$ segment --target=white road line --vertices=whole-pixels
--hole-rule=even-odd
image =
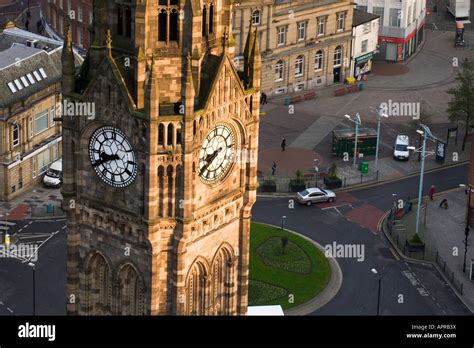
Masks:
[[[10,313],[13,313],[13,309],[12,311],[8,306],[7,309]]]
[[[66,229],[67,227],[68,226],[63,226],[62,229]]]

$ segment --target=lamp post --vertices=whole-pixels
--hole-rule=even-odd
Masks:
[[[314,170],[315,168],[315,187],[318,187],[318,181],[319,167],[317,165],[317,161],[318,163],[319,159],[314,159],[315,165]]]
[[[467,186],[469,191],[468,198],[468,203],[466,216],[465,235],[465,242],[464,240],[465,248],[464,252],[463,269],[463,273],[465,273],[466,269],[466,260],[468,248],[468,239],[470,231],[470,220],[471,200],[472,186],[470,185],[460,184],[459,186],[463,187]]]
[[[426,151],[426,140],[428,139],[433,141],[438,140],[431,132],[428,126],[425,125],[420,123],[420,127],[424,130],[417,130],[417,134],[418,132],[423,138],[422,147],[418,149],[412,146],[408,146],[406,149],[421,153],[421,161],[420,178],[419,185],[418,200],[416,220],[416,234],[420,233],[419,232],[419,228],[421,209],[423,186],[424,175],[425,159],[428,156],[435,153],[432,151]]]
[[[286,220],[286,216],[282,216],[281,223],[281,230],[285,229],[284,228],[284,225]]]
[[[346,114],[345,116],[347,119],[355,124],[355,133],[354,148],[354,152],[353,167],[356,168],[357,156],[358,135],[359,124],[360,125],[361,125],[361,121],[359,113],[357,113],[354,118],[354,120],[350,115]]]
[[[371,107],[372,111],[376,112],[377,116],[377,139],[376,146],[375,165],[375,170],[378,170],[378,156],[379,152],[380,132],[380,128],[382,116],[383,117],[387,118],[388,116],[387,114],[381,106],[380,106],[376,108]]]
[[[377,304],[377,316],[379,316],[380,307],[380,303],[381,285],[381,276],[378,271],[374,268],[372,268],[371,271],[373,274],[377,275],[378,279],[378,287]]]
[[[36,302],[35,285],[35,265],[33,262],[29,262],[28,265],[29,266],[32,268],[32,278],[33,296],[33,316],[37,315],[36,314]]]

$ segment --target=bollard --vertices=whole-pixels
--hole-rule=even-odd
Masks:
[[[379,175],[379,170],[377,170],[376,173],[376,181],[378,181]]]

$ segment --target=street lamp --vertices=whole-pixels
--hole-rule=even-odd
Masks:
[[[318,163],[319,159],[314,159],[315,165],[314,167],[315,171],[315,187],[318,187],[318,181],[319,167],[317,165],[317,161]]]
[[[471,200],[472,186],[470,185],[460,184],[459,187],[464,187],[468,186],[469,193],[468,198],[468,204],[466,216],[465,237],[465,242],[464,240],[465,247],[464,254],[463,269],[463,273],[465,273],[466,267],[466,262],[468,243],[468,239],[470,231],[470,218],[471,204]]]
[[[37,315],[36,314],[36,303],[35,286],[35,265],[33,262],[29,262],[28,265],[28,266],[32,268],[32,277],[33,295],[33,316]]]
[[[345,116],[347,119],[355,124],[355,132],[354,149],[354,153],[353,166],[355,169],[357,158],[356,160],[357,155],[358,135],[359,124],[360,125],[361,125],[361,121],[359,113],[357,113],[354,118],[347,114]]]
[[[408,146],[407,149],[416,152],[421,153],[422,160],[421,161],[421,165],[419,186],[418,201],[416,221],[416,235],[419,231],[419,226],[421,209],[423,186],[424,172],[425,162],[425,158],[435,153],[432,151],[426,151],[426,140],[428,139],[432,141],[438,140],[431,132],[428,126],[420,123],[420,127],[424,130],[417,130],[417,133],[421,135],[423,139],[422,147],[418,149],[412,146]]]
[[[379,316],[380,304],[381,285],[381,276],[378,271],[374,268],[372,268],[371,271],[374,274],[378,276],[378,287],[377,304],[377,316]]]
[[[379,150],[380,132],[380,128],[381,120],[383,117],[388,118],[387,114],[381,106],[377,107],[378,108],[371,107],[371,110],[377,114],[377,139],[376,146],[375,165],[375,169],[378,170],[378,158]]]
[[[285,229],[284,228],[284,225],[286,220],[286,216],[282,216],[281,223],[281,230]]]

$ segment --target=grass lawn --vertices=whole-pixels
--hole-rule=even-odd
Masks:
[[[249,305],[281,305],[285,309],[305,303],[325,288],[330,278],[330,268],[329,263],[323,252],[316,248],[313,243],[301,237],[274,227],[262,224],[252,223],[250,241]],[[282,237],[288,237],[286,251],[283,255]]]

